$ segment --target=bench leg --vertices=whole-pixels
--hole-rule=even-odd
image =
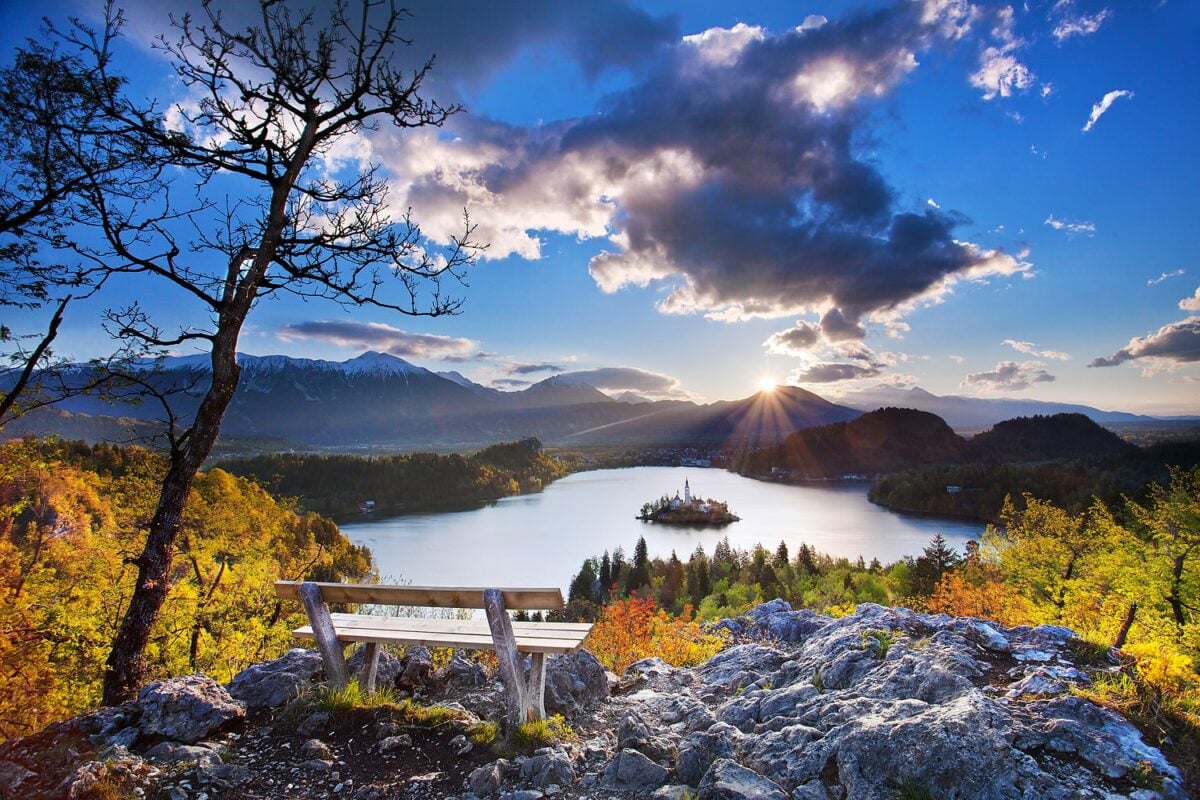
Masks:
[[[523,713],[527,720],[540,720],[546,717],[544,705],[544,695],[546,671],[546,653],[531,653],[531,662],[527,682]]]
[[[299,588],[299,596],[307,614],[321,655],[324,669],[331,686],[336,689],[344,688],[348,683],[348,670],[345,660],[342,643],[337,638],[328,607],[323,600],[319,586],[310,582],[303,582]]]
[[[514,727],[526,722],[544,718],[543,698],[544,676],[544,654],[533,654],[533,667],[528,681],[522,667],[523,658],[517,650],[511,622],[506,609],[501,590],[488,588],[484,593],[484,606],[497,655],[499,673],[506,692],[506,718],[509,725]],[[536,690],[536,700],[532,694]]]
[[[363,691],[368,694],[374,692],[379,658],[378,643],[368,641],[365,645],[363,663],[360,671],[359,684]]]

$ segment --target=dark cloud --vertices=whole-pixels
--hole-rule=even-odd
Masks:
[[[435,67],[424,84],[425,94],[444,102],[465,98],[494,81],[511,61],[523,53],[557,50],[576,63],[584,76],[590,79],[607,70],[636,67],[654,58],[659,48],[678,39],[678,20],[673,16],[654,16],[622,0],[590,0],[586,4],[539,0],[524,0],[520,3],[497,3],[492,0],[411,0],[397,5],[409,12],[399,31],[412,45],[398,48],[397,61],[407,69],[419,67],[428,57],[436,57]],[[199,2],[132,0],[124,3],[131,36],[144,44],[168,30],[167,12],[181,13],[191,11],[196,18],[204,18]],[[236,29],[258,23],[257,2],[214,2],[227,24]],[[317,0],[298,5],[306,9],[314,9],[317,22],[327,18],[333,0]],[[385,11],[375,10],[374,19],[380,18]],[[352,19],[358,4],[350,3]]]
[[[471,339],[430,334],[412,333],[381,323],[363,323],[348,321],[305,321],[284,325],[277,331],[279,337],[285,340],[305,339],[322,341],[337,345],[382,350],[396,356],[447,360],[460,362],[478,357],[478,344]]]
[[[540,372],[563,372],[565,368],[560,366],[548,363],[540,363],[536,364],[513,364],[508,367],[509,374],[515,374],[519,375],[530,374]]]
[[[774,333],[763,343],[768,352],[780,355],[799,355],[804,353],[821,341],[821,330],[819,326],[805,321],[798,321],[794,327]]]
[[[673,397],[681,398],[688,396],[678,380],[668,375],[630,367],[605,367],[596,369],[575,371],[565,373],[560,377],[576,379],[601,390],[610,391],[631,391],[653,396],[658,398]]]
[[[491,382],[493,386],[515,388],[521,388],[531,386],[532,382],[527,380],[513,379],[496,379]]]
[[[526,129],[473,119],[454,121],[461,140],[391,141],[387,159],[410,182],[407,202],[420,210],[426,231],[442,238],[454,230],[465,205],[481,223],[480,236],[493,244],[487,257],[540,256],[540,244],[530,231],[553,230],[585,238],[609,237],[610,246],[588,264],[592,276],[605,292],[665,280],[672,288],[658,307],[667,313],[704,313],[728,320],[819,311],[828,341],[861,338],[863,321],[897,317],[915,305],[942,297],[954,282],[1027,271],[1028,263],[957,240],[953,230],[966,220],[960,214],[926,206],[915,212],[899,206],[898,195],[858,144],[871,136],[867,104],[892,91],[917,65],[917,54],[961,38],[969,21],[959,4],[928,0],[855,13],[815,28],[773,34],[745,25],[707,31],[663,50],[633,86],[610,97],[598,115]]]
[[[789,375],[789,382],[801,384],[806,383],[828,383],[877,377],[883,372],[883,366],[874,364],[866,364],[826,362],[812,365],[806,368],[795,370]]]
[[[1037,383],[1052,382],[1057,378],[1045,370],[1041,362],[1034,361],[1020,362],[1007,361],[998,363],[992,371],[968,374],[960,384],[964,387],[973,387],[986,390],[1017,391],[1029,388]]]
[[[1125,347],[1108,357],[1098,357],[1089,364],[1090,367],[1109,367],[1133,360],[1147,358],[1179,363],[1190,363],[1200,361],[1200,316],[1191,316],[1186,319],[1163,326],[1157,331],[1144,337],[1134,337]]]

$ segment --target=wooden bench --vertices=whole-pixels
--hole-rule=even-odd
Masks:
[[[592,626],[582,623],[512,622],[508,610],[551,610],[563,608],[562,592],[556,588],[490,588],[403,586],[280,581],[274,585],[280,599],[301,601],[311,623],[292,632],[297,639],[315,639],[331,686],[341,688],[350,681],[343,650],[346,643],[359,642],[366,644],[359,682],[366,691],[374,690],[379,644],[418,645],[496,651],[500,673],[507,695],[507,718],[513,724],[545,718],[544,701],[546,654],[578,651]],[[343,603],[474,609],[484,609],[487,620],[431,619],[331,613],[327,603]],[[527,676],[523,669],[524,654],[530,655],[531,665]]]

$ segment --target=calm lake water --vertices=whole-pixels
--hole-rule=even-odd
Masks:
[[[937,531],[961,552],[966,541],[980,536],[983,524],[899,515],[868,502],[866,482],[792,486],[756,481],[719,469],[641,467],[576,473],[553,483],[543,493],[504,498],[483,508],[468,511],[410,514],[342,524],[340,529],[356,543],[371,547],[384,580],[405,579],[417,584],[566,586],[585,558],[621,546],[630,557],[639,536],[645,536],[651,555],[668,556],[673,549],[684,561],[699,543],[710,556],[716,542],[727,534],[732,545],[749,550],[758,542],[772,550],[784,540],[793,556],[802,542],[835,556],[878,558],[884,563],[919,553]],[[695,496],[726,501],[741,520],[721,529],[681,528],[642,522],[634,518],[643,503],[682,489],[686,476]]]

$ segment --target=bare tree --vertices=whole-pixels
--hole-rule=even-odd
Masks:
[[[462,300],[442,293],[444,279],[460,279],[476,252],[469,219],[445,247],[434,251],[408,213],[392,219],[384,179],[375,167],[349,170],[331,162],[334,144],[385,124],[405,128],[440,125],[460,108],[426,100],[419,93],[433,60],[408,73],[394,65],[406,12],[378,0],[363,0],[353,12],[341,2],[321,21],[274,0],[260,0],[253,26],[237,29],[206,1],[199,15],[171,19],[176,32],[156,45],[169,56],[187,98],[167,108],[135,105],[122,95],[118,81],[108,79],[106,60],[96,37],[78,22],[60,36],[92,57],[106,90],[99,104],[105,123],[133,136],[164,166],[157,191],[132,197],[96,192],[89,212],[78,219],[93,235],[69,237],[71,252],[107,280],[128,275],[176,292],[207,321],[163,331],[137,302],[106,313],[108,329],[123,341],[151,352],[186,343],[207,349],[207,381],[193,414],[171,420],[169,462],[143,551],[138,557],[136,586],[107,662],[103,700],[110,705],[129,699],[143,679],[145,645],[171,585],[173,551],[193,478],[211,451],[238,383],[237,344],[248,315],[262,298],[284,292],[350,306],[372,306],[404,314],[434,316],[457,312]]]
[[[111,384],[112,371],[99,365],[84,376],[69,380],[52,367],[51,348],[72,298],[87,296],[97,289],[104,273],[74,259],[64,263],[61,245],[74,220],[85,214],[99,192],[111,197],[137,198],[155,184],[162,162],[143,149],[149,142],[131,135],[123,121],[109,118],[103,113],[103,98],[121,86],[121,79],[108,74],[109,45],[120,24],[120,16],[110,13],[107,26],[99,35],[89,36],[88,62],[70,49],[65,52],[52,43],[32,40],[16,51],[12,63],[0,70],[0,309],[28,311],[48,307],[54,309],[43,332],[23,334],[0,322],[0,345],[7,350],[4,359],[13,366],[0,372],[0,428],[31,410]]]

